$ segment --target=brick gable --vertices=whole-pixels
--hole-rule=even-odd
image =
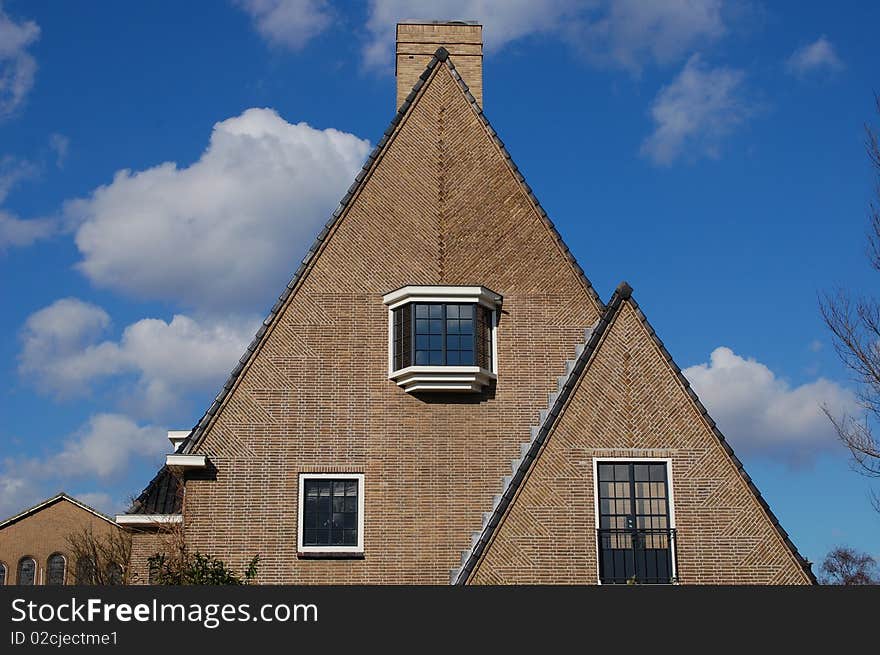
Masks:
[[[773,522],[775,518],[769,513],[704,415],[702,409],[689,394],[676,370],[631,299],[623,300],[542,447],[468,578],[471,584],[598,583],[593,462],[594,458],[670,458],[677,532],[679,582],[686,584],[811,584],[811,577]]]
[[[192,547],[241,567],[255,552],[262,556],[260,582],[311,583],[380,582],[445,583],[506,469],[545,403],[584,329],[598,319],[599,303],[471,101],[450,66],[434,65],[431,73],[284,306],[278,314],[193,452],[206,453],[217,470],[216,480],[187,480],[184,504],[185,530]],[[388,318],[382,295],[405,284],[484,284],[505,296],[498,332],[499,374],[498,386],[474,396],[411,396],[387,379]],[[297,479],[300,472],[348,471],[365,473],[366,518],[364,559],[343,560],[298,559],[296,553]]]

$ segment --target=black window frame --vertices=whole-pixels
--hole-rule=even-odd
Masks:
[[[596,460],[597,543],[599,562],[598,576],[601,584],[627,584],[633,581],[642,584],[674,584],[677,579],[677,560],[676,531],[673,521],[671,467],[668,460],[634,458],[623,460]]]
[[[475,366],[493,372],[494,355],[493,351],[494,327],[494,311],[481,303],[465,302],[423,302],[413,301],[392,309],[392,370],[396,371],[412,366]],[[428,361],[420,361],[419,353],[438,353],[436,360],[429,354]],[[461,332],[463,321],[470,321],[470,334]],[[461,353],[471,352],[470,360],[462,363]],[[428,339],[428,348],[419,348],[422,339]],[[467,308],[470,315],[466,318],[462,316],[462,308]],[[422,308],[427,308],[428,316],[421,316]],[[455,323],[455,331],[449,329]],[[470,337],[466,343],[463,337]],[[465,343],[471,347],[461,347]]]
[[[300,492],[298,518],[298,556],[303,557],[347,557],[362,558],[365,543],[364,534],[364,477],[363,473],[337,472],[331,473],[305,472],[300,474]]]

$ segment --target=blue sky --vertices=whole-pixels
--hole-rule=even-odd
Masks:
[[[148,481],[165,452],[164,430],[191,427],[206,407],[394,111],[393,24],[399,17],[474,18],[485,23],[485,112],[602,297],[626,278],[650,320],[703,399],[802,553],[817,563],[838,542],[879,555],[880,517],[869,505],[870,481],[853,472],[819,407],[852,408],[852,388],[819,317],[817,294],[843,284],[870,294],[877,284],[863,251],[873,181],[862,143],[877,84],[878,3],[731,2],[727,0],[550,2],[242,0],[238,2],[68,3],[6,0],[0,4],[0,329],[0,444],[0,514],[7,515],[62,488],[108,511],[120,510]],[[240,266],[227,266],[243,250],[252,254]]]

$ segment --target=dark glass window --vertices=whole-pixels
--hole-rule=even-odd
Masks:
[[[394,310],[393,332],[394,346],[394,370],[398,370],[406,367],[412,365],[412,306],[408,304]]]
[[[96,566],[95,561],[90,557],[86,556],[78,559],[76,563],[76,583],[79,585],[91,585],[95,584],[95,578]]]
[[[6,584],[6,576],[7,570],[5,564],[1,563],[0,564],[0,586],[5,586]]]
[[[351,478],[338,479],[317,478],[304,480],[303,546],[358,546],[358,480]]]
[[[18,576],[17,583],[20,585],[26,585],[30,586],[35,584],[36,564],[35,560],[31,558],[22,558],[19,563],[18,568]]]
[[[47,566],[46,585],[64,585],[65,579],[66,561],[63,555],[57,553],[50,556],[47,562]]]
[[[107,583],[110,585],[123,585],[123,569],[117,562],[112,562],[107,565]]]
[[[395,309],[393,323],[394,369],[398,370],[410,365],[425,366],[479,366],[492,370],[492,311],[480,305],[461,303],[452,304],[432,303],[411,303]]]
[[[600,574],[603,583],[625,583],[631,580],[644,583],[668,583],[672,580],[673,544],[675,534],[670,525],[668,493],[667,467],[665,463],[643,462],[610,462],[597,464],[599,495],[599,524]]]

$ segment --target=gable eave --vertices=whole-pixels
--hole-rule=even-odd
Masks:
[[[99,518],[104,520],[119,528],[119,526],[113,519],[94,508],[63,492],[59,493],[36,504],[24,510],[23,511],[0,522],[0,530],[41,511],[61,501],[67,501]]]

